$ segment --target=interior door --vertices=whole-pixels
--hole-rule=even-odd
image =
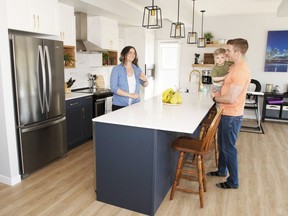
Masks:
[[[179,88],[179,46],[178,42],[160,42],[159,45],[159,72],[155,74],[156,86],[156,95],[162,93],[165,89],[170,88]]]

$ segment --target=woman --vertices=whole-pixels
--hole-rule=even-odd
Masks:
[[[113,94],[113,98],[112,111],[131,105],[140,101],[140,83],[144,87],[148,86],[148,82],[146,77],[138,66],[138,60],[137,53],[135,48],[131,46],[127,46],[121,51],[121,55],[119,59],[121,63],[113,68],[110,79],[110,87]]]

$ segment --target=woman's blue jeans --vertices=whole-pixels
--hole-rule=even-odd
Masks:
[[[227,179],[227,183],[231,186],[239,186],[238,171],[238,155],[236,145],[236,141],[241,128],[242,123],[243,119],[243,116],[228,116],[222,115],[218,129],[218,146],[219,150],[218,173],[220,175],[227,175],[229,171],[229,176]]]

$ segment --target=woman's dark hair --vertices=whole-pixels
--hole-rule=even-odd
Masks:
[[[138,57],[136,49],[132,46],[127,46],[123,48],[120,55],[119,60],[122,64],[124,64],[126,60],[126,57],[130,50],[130,49],[134,49],[135,53],[135,58],[132,63],[136,65],[137,67],[138,65]]]

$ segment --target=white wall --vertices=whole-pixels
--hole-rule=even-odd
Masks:
[[[214,35],[216,39],[228,39],[241,37],[247,39],[249,43],[249,49],[246,55],[246,58],[251,70],[252,78],[259,80],[262,85],[262,90],[264,90],[267,83],[276,84],[280,86],[280,91],[284,92],[288,91],[288,72],[280,73],[264,72],[264,65],[266,48],[267,32],[270,30],[288,30],[288,17],[277,18],[275,14],[258,14],[256,15],[240,15],[228,16],[206,17],[204,20],[204,32],[211,31]],[[203,53],[212,53],[217,48],[197,48],[197,45],[190,45],[186,43],[187,38],[179,39],[170,39],[170,28],[171,22],[166,20],[165,21],[162,29],[156,31],[156,36],[157,40],[177,40],[181,45],[180,86],[184,90],[192,84],[189,81],[189,74],[192,69],[192,65],[194,62],[194,53],[201,53],[200,62],[203,61]],[[244,113],[246,118],[255,118],[253,111]],[[199,22],[195,22],[198,35],[202,32],[199,26]],[[186,25],[186,37],[189,30],[191,32],[191,27]],[[206,68],[196,68],[194,69],[201,70]],[[260,98],[260,104],[262,107],[262,102]]]
[[[252,77],[259,80],[262,85],[262,89],[265,89],[265,85],[268,83],[277,84],[279,85],[282,92],[286,92],[288,84],[288,73],[270,72],[264,72],[264,65],[266,48],[267,32],[270,30],[288,30],[288,17],[277,18],[275,14],[262,14],[260,15],[243,15],[239,16],[219,17],[212,17],[206,18],[205,23],[206,29],[213,32],[216,37],[225,38],[229,39],[230,38],[242,37],[247,39],[249,43],[249,49],[246,56],[249,65],[252,73]]]
[[[18,164],[17,150],[15,129],[14,108],[13,104],[12,83],[10,61],[8,37],[6,7],[6,1],[1,1],[1,5],[0,12],[1,16],[0,23],[1,28],[0,29],[0,48],[0,97],[0,137],[0,182],[2,182],[9,185],[13,185],[21,181],[19,173]]]
[[[211,31],[217,39],[228,39],[241,37],[247,39],[249,43],[249,49],[246,55],[246,58],[251,70],[252,77],[260,81],[262,85],[262,89],[265,89],[266,83],[278,84],[283,93],[287,91],[288,83],[288,73],[280,73],[264,72],[264,64],[266,47],[267,33],[270,30],[288,30],[288,18],[286,17],[277,18],[275,14],[260,14],[256,15],[240,15],[228,16],[206,17],[204,20],[204,32]],[[186,38],[178,40],[181,45],[181,59],[180,84],[183,89],[186,86],[189,78],[189,73],[192,69],[192,65],[194,62],[194,53],[201,53],[200,61],[203,61],[203,53],[211,53],[217,48],[199,48],[195,45],[190,45],[186,43]],[[165,21],[162,29],[156,31],[156,36],[157,40],[176,40],[169,38],[171,22]],[[200,34],[199,24],[200,23],[195,23],[198,34]],[[191,27],[186,25],[186,36]]]

